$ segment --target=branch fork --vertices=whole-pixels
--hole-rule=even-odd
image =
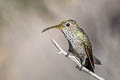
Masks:
[[[75,56],[69,54],[68,56],[68,53],[63,50],[53,38],[52,41],[52,42],[56,47],[59,51],[58,54],[62,54],[63,55],[68,57],[66,58],[68,58],[72,61],[76,63],[81,69],[81,71],[88,73],[89,75],[97,79],[98,80],[105,80],[105,79],[92,72],[86,68],[82,66],[80,62],[77,60]]]

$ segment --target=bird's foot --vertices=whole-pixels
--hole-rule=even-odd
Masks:
[[[68,57],[70,54],[69,50],[65,56],[66,57]]]
[[[77,64],[76,69],[78,69],[80,72],[82,70],[83,66],[82,64],[80,68]]]

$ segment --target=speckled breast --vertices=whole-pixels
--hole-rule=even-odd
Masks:
[[[78,52],[76,53],[80,55],[78,56],[82,56],[80,57],[86,56],[84,49],[84,44],[83,46],[82,41],[79,35],[78,36],[73,32],[69,32],[71,31],[64,30],[64,34],[67,40],[69,40],[72,45],[74,50],[76,51],[74,52]]]

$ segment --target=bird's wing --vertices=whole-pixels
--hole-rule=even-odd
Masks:
[[[80,31],[82,31],[84,35],[85,39],[84,41],[83,39],[84,47],[85,51],[89,59],[89,61],[93,69],[95,68],[94,63],[92,50],[92,46],[90,41],[89,40],[88,36],[87,36],[82,28],[78,27]]]
[[[88,40],[84,42],[83,40],[84,46],[84,48],[88,58],[90,62],[92,68],[94,69],[95,68],[94,63],[92,50],[92,46],[89,40],[87,39]],[[87,36],[86,35],[86,37],[87,37]]]

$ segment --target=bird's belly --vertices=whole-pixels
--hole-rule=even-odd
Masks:
[[[76,56],[83,57],[87,56],[85,52],[84,46],[82,40],[81,42],[80,38],[76,37],[72,35],[71,37],[70,35],[68,39],[72,45],[73,49],[74,49],[75,53]]]
[[[78,56],[82,58],[83,57],[87,56],[85,52],[84,45],[83,47],[80,43],[80,46],[78,43],[76,47],[76,45],[73,45],[73,48],[75,52],[76,56]]]

